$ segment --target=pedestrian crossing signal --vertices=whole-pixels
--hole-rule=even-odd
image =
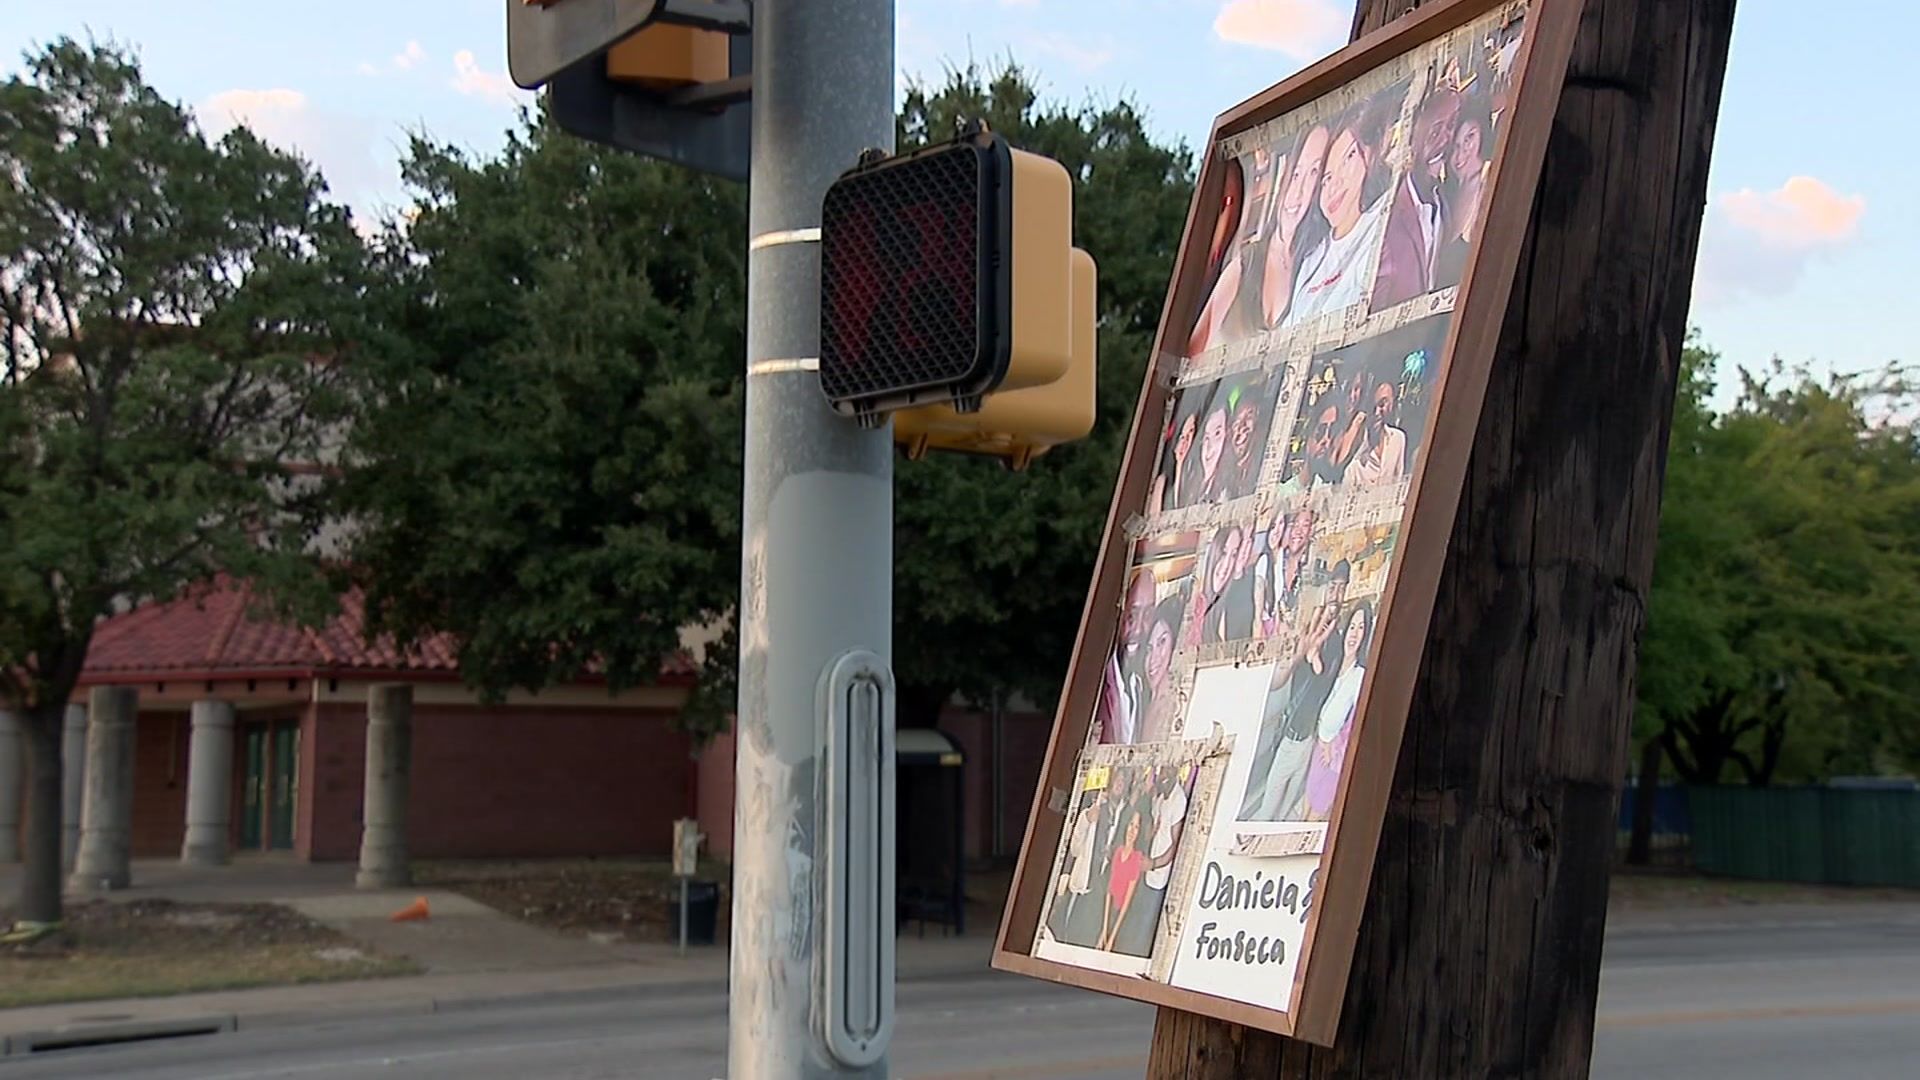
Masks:
[[[950,142],[903,155],[866,160],[833,183],[822,207],[820,365],[821,389],[836,412],[873,427],[898,410],[938,404],[959,413],[975,413],[995,393],[1039,387],[1060,380],[1073,364],[1071,237],[1072,183],[1064,167],[1051,159],[1018,150],[981,126]]]

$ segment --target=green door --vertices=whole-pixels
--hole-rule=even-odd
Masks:
[[[294,844],[294,819],[297,802],[298,743],[299,729],[296,723],[284,723],[272,728],[272,762],[270,818],[270,847],[274,849],[291,849]]]
[[[259,726],[245,728],[245,753],[246,771],[243,785],[240,830],[240,849],[245,850],[259,850],[262,846],[262,829],[265,794],[267,729]]]

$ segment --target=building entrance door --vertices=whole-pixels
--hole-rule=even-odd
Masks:
[[[249,850],[291,850],[294,845],[298,787],[299,725],[295,720],[282,720],[247,726],[244,740],[246,771],[243,783],[240,838],[240,847]]]

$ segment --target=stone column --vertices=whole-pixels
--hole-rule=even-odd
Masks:
[[[231,703],[217,700],[195,701],[191,708],[191,733],[186,826],[181,857],[182,864],[199,866],[221,866],[229,862],[230,781],[232,769],[235,710]]]
[[[81,838],[68,890],[81,893],[125,889],[130,883],[130,833],[135,744],[134,740],[138,695],[133,687],[93,687],[90,696]]]
[[[20,861],[19,832],[22,814],[26,751],[21,720],[8,710],[0,710],[0,864]]]
[[[88,726],[86,706],[70,704],[66,706],[63,728],[62,761],[63,765],[61,866],[63,871],[71,871],[78,853],[84,802],[84,780],[86,773],[86,735]]]
[[[409,799],[412,686],[387,685],[370,688],[366,745],[363,832],[356,886],[365,889],[396,888],[411,883],[406,841],[407,804]]]

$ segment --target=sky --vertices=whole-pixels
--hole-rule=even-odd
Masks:
[[[1841,19],[1830,6],[1766,0],[1740,4],[1715,147],[1691,319],[1723,357],[1723,388],[1734,365],[1760,367],[1776,356],[1823,371],[1856,371],[1894,360],[1919,361],[1905,334],[1917,317],[1906,292],[1920,247],[1920,211],[1906,188],[1920,172],[1920,143],[1898,89],[1912,61],[1903,44],[1920,36],[1920,8],[1887,0],[1856,0]],[[408,203],[396,161],[416,130],[481,153],[492,152],[532,96],[515,88],[505,74],[504,0],[336,0],[328,4],[239,0],[65,0],[58,4],[12,3],[0,23],[0,78],[21,71],[23,55],[62,36],[110,41],[136,51],[148,81],[169,98],[190,105],[213,134],[242,121],[268,140],[297,150],[321,167],[335,194],[363,216],[395,213]],[[897,0],[898,91],[915,80],[938,84],[949,68],[1016,60],[1034,76],[1045,99],[1074,105],[1130,100],[1144,111],[1155,137],[1200,146],[1215,116],[1339,46],[1346,38],[1354,0]]]

